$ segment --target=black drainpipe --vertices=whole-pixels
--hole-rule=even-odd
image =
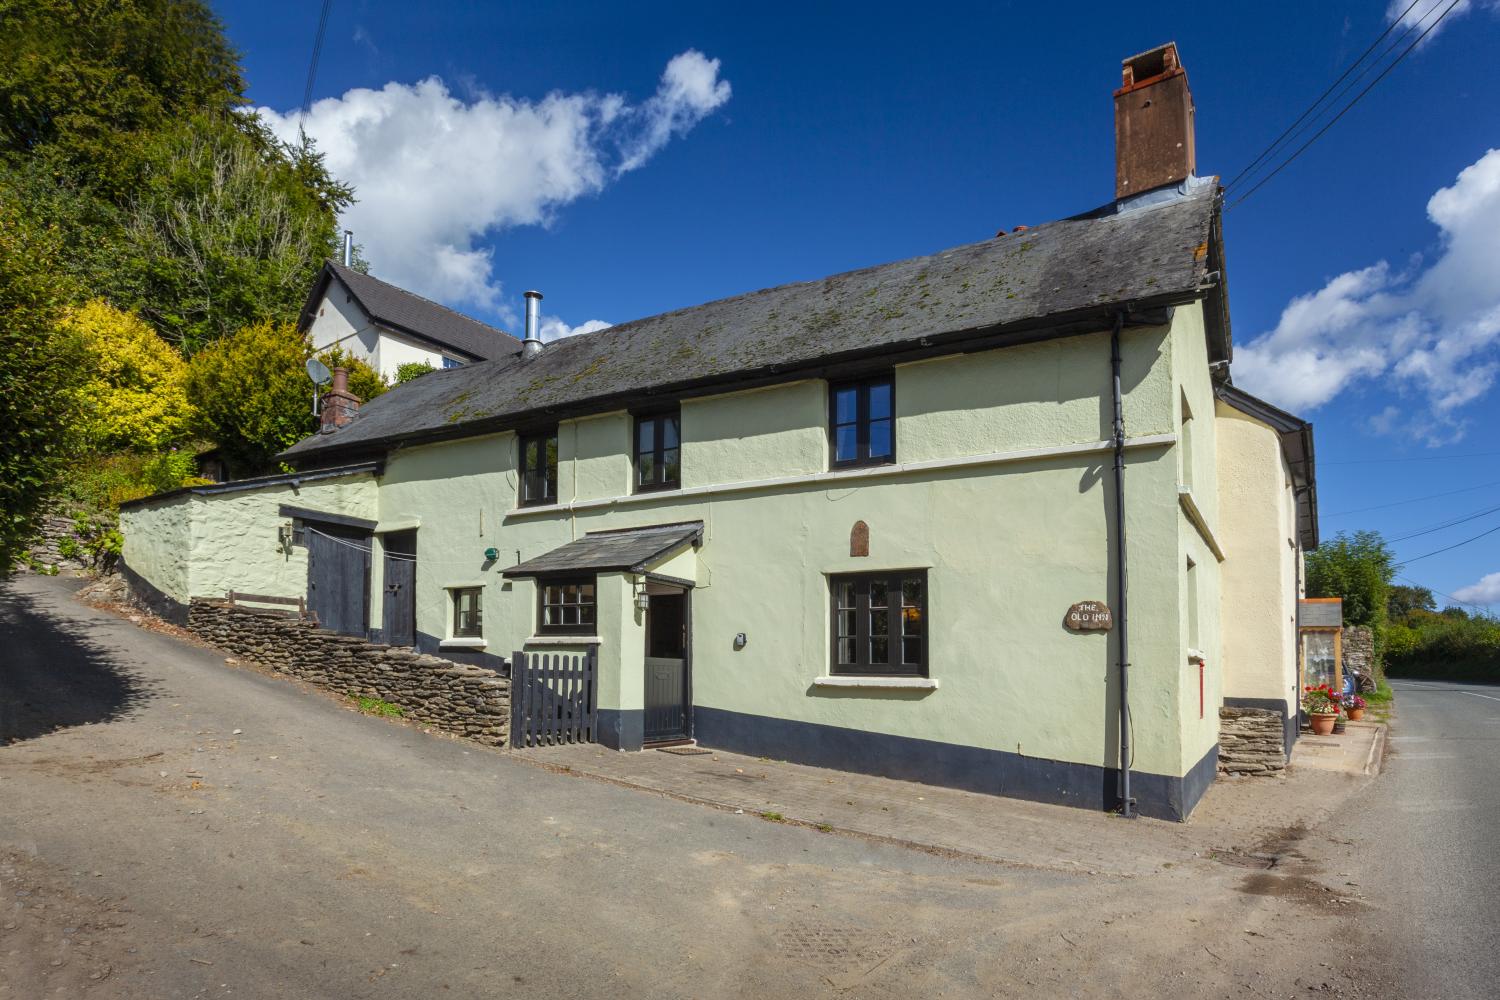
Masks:
[[[1128,698],[1128,674],[1129,668],[1126,533],[1124,475],[1124,459],[1125,443],[1121,381],[1121,335],[1126,313],[1122,310],[1116,313],[1112,332],[1111,349],[1115,495],[1115,539],[1118,645],[1119,657],[1120,817],[1136,818],[1135,803],[1130,786],[1130,769],[1132,760],[1130,712]]]

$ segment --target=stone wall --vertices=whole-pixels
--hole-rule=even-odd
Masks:
[[[1221,773],[1239,775],[1275,775],[1284,771],[1286,763],[1284,747],[1284,719],[1282,713],[1270,709],[1222,707],[1220,711],[1220,727],[1218,769]]]
[[[1369,677],[1376,677],[1373,632],[1369,626],[1348,626],[1343,630],[1342,645],[1343,669],[1346,674],[1354,669]]]
[[[509,681],[494,670],[455,663],[436,657],[330,632],[297,617],[228,604],[223,601],[194,598],[187,614],[187,628],[213,645],[339,693],[376,698],[401,707],[405,718],[489,745],[507,745],[510,714]]]
[[[21,571],[30,571],[39,566],[45,572],[79,572],[89,568],[87,557],[82,551],[75,533],[75,523],[73,518],[50,513],[43,518],[40,532],[20,564]],[[64,548],[70,549],[72,554],[64,554]]]

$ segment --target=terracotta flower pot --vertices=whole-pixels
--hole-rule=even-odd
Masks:
[[[1310,713],[1311,732],[1316,735],[1328,735],[1332,733],[1337,717],[1337,713]]]
[[[1348,709],[1348,719],[1351,721],[1362,721],[1366,710],[1361,708],[1359,709]]]

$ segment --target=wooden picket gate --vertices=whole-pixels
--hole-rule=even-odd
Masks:
[[[511,746],[521,748],[571,743],[593,743],[597,740],[596,653],[592,650],[586,654],[526,653],[518,651],[513,654],[511,670],[511,699],[512,709]]]

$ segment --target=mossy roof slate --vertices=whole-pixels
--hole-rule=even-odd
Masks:
[[[1115,304],[1184,302],[1203,297],[1218,213],[1216,185],[1207,185],[1166,204],[1119,213],[1107,209],[926,256],[764,290],[641,319],[551,343],[533,358],[522,359],[519,348],[492,360],[429,374],[389,391],[362,407],[353,422],[333,432],[311,436],[283,453],[286,459],[306,463],[349,452],[379,451],[402,442],[481,433],[538,422],[550,413],[611,409],[683,391],[723,391],[772,373],[789,377],[817,366],[1045,323],[1054,318],[1102,314]]]

